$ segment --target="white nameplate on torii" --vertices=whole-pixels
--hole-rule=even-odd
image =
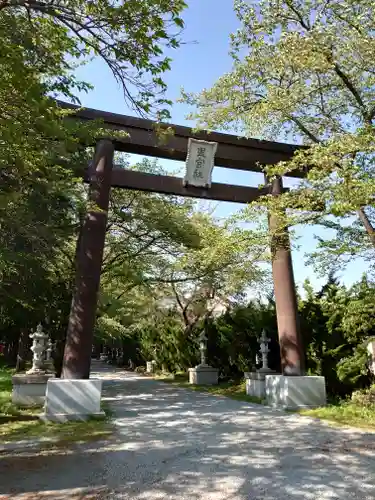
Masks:
[[[211,180],[217,146],[217,142],[211,142],[189,138],[188,145],[188,152],[186,160],[186,171],[184,179],[184,185],[187,186],[205,187],[207,188],[211,187]]]

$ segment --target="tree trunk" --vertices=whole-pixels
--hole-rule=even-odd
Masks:
[[[64,349],[65,345],[65,340],[59,340],[57,341],[56,342],[56,347],[55,352],[53,357],[56,375],[56,377],[60,378],[61,377],[63,362]]]
[[[29,340],[26,332],[23,330],[20,335],[19,340],[18,347],[18,351],[16,365],[16,373],[20,372],[25,371],[26,367],[26,362],[28,354],[29,342]]]
[[[366,231],[370,238],[371,243],[375,248],[375,229],[368,217],[363,206],[357,212],[358,215],[365,228]]]
[[[17,357],[19,345],[19,341],[20,335],[19,333],[12,341],[8,346],[6,357],[6,363],[11,367],[15,367],[17,363]]]

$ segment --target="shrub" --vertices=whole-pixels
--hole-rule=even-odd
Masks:
[[[353,392],[351,397],[351,401],[354,403],[358,405],[365,406],[370,406],[374,405],[375,401],[375,384],[373,384],[370,388],[366,389],[358,390]]]
[[[134,371],[137,373],[145,373],[146,371],[146,367],[144,366],[137,366]]]

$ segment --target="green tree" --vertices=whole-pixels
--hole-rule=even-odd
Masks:
[[[74,74],[77,64],[83,64],[95,56],[103,58],[123,87],[125,98],[140,112],[156,114],[161,119],[168,115],[166,108],[168,101],[163,96],[167,88],[160,75],[169,68],[170,60],[163,55],[163,46],[178,47],[178,35],[173,33],[184,25],[179,15],[185,4],[180,0],[173,1],[156,0],[149,2],[141,0],[114,5],[109,2],[67,2],[61,4],[4,0],[0,2],[0,69],[2,76],[0,84],[0,166],[1,176],[0,209],[13,202],[13,210],[18,199],[25,197],[41,184],[46,192],[46,196],[60,194],[67,196],[75,179],[81,177],[91,153],[85,146],[93,143],[94,136],[99,133],[98,126],[63,119],[69,112],[58,107],[51,97],[58,95],[74,101],[76,92],[90,89],[90,84],[78,81]]]
[[[307,281],[304,286],[306,294],[306,298],[300,301],[299,308],[306,350],[307,368],[310,374],[322,375],[326,378],[327,388],[330,395],[343,396],[351,393],[353,389],[368,386],[371,380],[368,363],[367,344],[375,332],[375,317],[372,305],[374,298],[374,284],[365,278],[348,289],[339,284],[334,276],[330,275],[326,283],[319,292],[315,292]]]
[[[367,385],[369,378],[369,355],[367,348],[369,341],[373,339],[375,335],[375,313],[373,305],[375,298],[375,284],[365,276],[349,290],[349,300],[343,314],[342,323],[342,327],[346,338],[351,347],[351,351],[338,362],[338,376],[342,381],[360,386]]]
[[[9,30],[8,36],[5,42],[5,57],[10,57],[9,49],[17,48],[27,58],[26,63],[33,66],[32,73],[43,77],[52,78],[54,88],[45,90],[60,92],[74,98],[73,88],[83,85],[75,80],[74,73],[77,64],[85,63],[94,56],[101,58],[109,68],[124,91],[124,98],[138,111],[148,113],[154,109],[159,109],[170,102],[164,98],[166,85],[160,75],[170,68],[170,59],[163,54],[165,47],[177,48],[179,44],[179,31],[184,27],[180,14],[186,5],[183,0],[136,0],[129,2],[114,3],[107,0],[87,3],[81,0],[70,0],[56,4],[52,2],[15,0],[0,0],[0,21],[5,31]],[[169,112],[161,108],[159,118],[165,117]],[[8,60],[8,70],[12,63]]]
[[[109,325],[107,339],[111,344],[116,331],[121,332],[121,328],[114,328],[114,321],[126,328],[121,338],[129,336],[139,339],[141,350],[147,359],[156,358],[160,366],[179,369],[196,357],[196,328],[215,310],[226,308],[241,298],[241,294],[250,287],[254,290],[261,282],[266,285],[265,273],[259,268],[259,262],[268,258],[264,241],[259,241],[258,236],[251,231],[237,228],[233,223],[216,221],[210,214],[201,213],[198,206],[190,200],[144,193],[113,190],[111,198],[98,314],[100,318],[100,336],[104,340],[107,320]],[[156,163],[145,160],[135,168],[154,172],[159,171]]]
[[[52,98],[58,96],[77,103],[76,92],[90,89],[90,83],[77,81],[74,74],[77,65],[89,62],[93,56],[103,59],[124,91],[124,99],[139,112],[152,115],[160,120],[168,116],[168,100],[165,95],[167,89],[161,75],[169,69],[170,61],[163,53],[166,47],[177,48],[183,23],[179,15],[185,5],[183,1],[143,0],[122,3],[69,1],[61,3],[12,1],[2,0],[0,4],[0,150],[0,293],[2,300],[0,329],[16,350],[21,329],[27,331],[39,321],[47,321],[51,330],[56,327],[62,339],[69,307],[74,269],[74,243],[85,208],[85,191],[81,186],[83,170],[92,156],[91,145],[102,131],[99,124],[85,124],[65,119],[69,112],[60,108]]]
[[[209,316],[216,311],[227,308],[250,288],[265,286],[267,281],[266,273],[258,264],[268,260],[267,243],[254,231],[241,228],[229,221],[222,223],[214,219],[208,214],[197,213],[191,218],[200,236],[200,248],[188,249],[172,263],[169,270],[171,285],[171,291],[170,295],[181,317],[186,328],[191,329],[201,320]]]
[[[272,297],[268,296],[268,300],[253,300],[246,304],[235,304],[223,314],[209,324],[208,333],[208,356],[211,364],[220,368],[222,375],[229,377],[242,378],[244,372],[250,371],[260,367],[260,348],[258,340],[263,329],[267,332],[267,337],[271,339],[270,350],[268,357],[270,369],[280,371],[280,352],[278,340],[275,305]]]
[[[300,301],[299,309],[306,353],[306,362],[308,373],[325,376],[328,390],[331,393],[345,395],[345,390],[337,375],[337,363],[351,348],[346,339],[342,327],[342,317],[348,300],[345,288],[340,286],[337,280],[332,274],[319,292],[314,292],[309,283],[305,282],[306,299]]]
[[[293,170],[305,172],[306,178],[298,187],[274,200],[264,198],[261,203],[281,212],[286,208],[303,208],[303,212],[289,211],[286,224],[327,222],[326,216],[358,218],[361,224],[344,231],[340,218],[335,220],[338,238],[323,244],[324,250],[337,260],[341,254],[346,258],[361,254],[374,256],[375,239],[373,206],[375,187],[374,152],[375,85],[374,74],[375,43],[374,32],[374,0],[355,1],[349,0],[313,0],[308,2],[297,0],[260,0],[256,1],[234,0],[235,11],[241,24],[239,30],[231,36],[232,70],[220,78],[211,88],[196,95],[185,94],[184,99],[197,107],[198,126],[212,129],[234,129],[243,134],[275,139],[294,139],[308,146],[294,155],[293,160],[267,169],[268,176],[284,175]]]

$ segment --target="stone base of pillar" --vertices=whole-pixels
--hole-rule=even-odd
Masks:
[[[101,399],[102,381],[98,379],[53,379],[48,381],[45,404],[45,412],[40,416],[41,420],[62,422],[74,420],[85,420],[91,417],[104,417],[105,413],[101,409]]]
[[[54,374],[49,374],[45,373],[25,374],[17,374],[12,377],[12,403],[20,407],[36,407],[44,405],[48,379],[54,378]]]
[[[326,393],[325,378],[320,376],[295,376],[273,375],[265,375],[265,388],[267,405],[287,409],[312,408],[326,405]]]
[[[202,365],[202,364],[188,370],[189,376],[189,383],[196,385],[218,385],[218,380],[219,370],[208,365]]]

